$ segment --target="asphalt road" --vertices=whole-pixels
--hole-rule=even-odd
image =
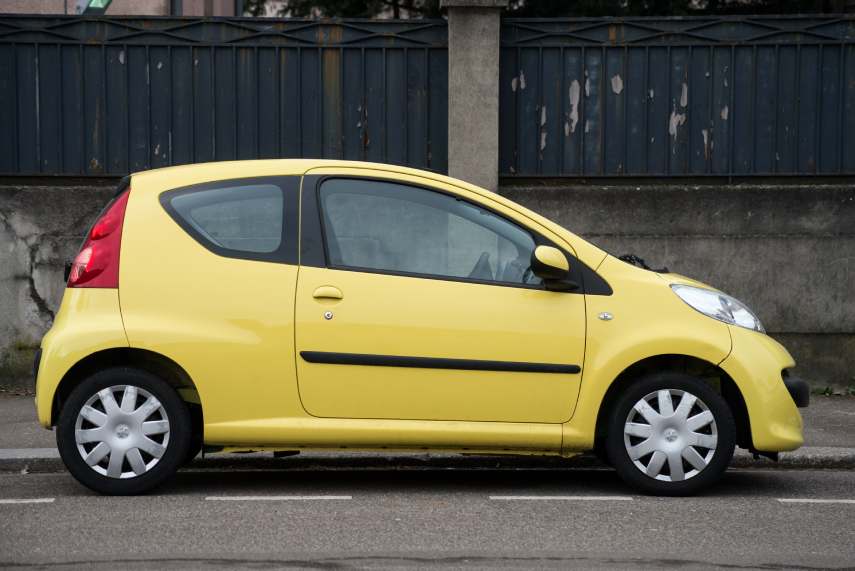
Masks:
[[[292,566],[307,568],[392,567],[513,568],[528,567],[635,568],[699,568],[720,565],[736,568],[838,568],[855,566],[855,471],[731,470],[719,486],[703,497],[672,499],[638,496],[629,492],[609,469],[494,470],[486,464],[479,469],[373,469],[229,471],[185,471],[157,493],[146,497],[112,498],[93,495],[63,473],[35,474],[0,474],[0,568],[168,569],[212,567],[265,569]]]

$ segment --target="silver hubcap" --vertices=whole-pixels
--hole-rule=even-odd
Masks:
[[[664,481],[683,481],[700,473],[713,458],[718,441],[717,428],[713,414],[705,403],[693,394],[677,389],[663,389],[646,395],[634,405],[627,417],[624,428],[624,440],[627,453],[637,468],[649,477]]]
[[[160,461],[168,445],[170,433],[169,419],[163,406],[158,399],[144,389],[130,385],[118,385],[101,390],[85,402],[76,419],[75,438],[79,453],[86,463],[99,474],[114,478],[131,478],[148,472]]]

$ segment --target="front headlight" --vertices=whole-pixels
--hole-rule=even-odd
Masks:
[[[696,310],[710,317],[726,323],[765,333],[765,329],[760,321],[748,307],[738,300],[725,294],[711,290],[680,284],[672,284],[671,288],[683,301]]]

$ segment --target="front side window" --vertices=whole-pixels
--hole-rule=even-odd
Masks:
[[[277,251],[282,245],[284,204],[282,189],[272,184],[240,184],[232,186],[213,187],[175,194],[168,199],[172,215],[203,244],[216,251],[255,254],[268,254]]]
[[[522,285],[536,285],[542,282],[529,270],[531,255],[536,245],[530,233],[507,220],[469,202],[441,193],[394,183],[353,179],[329,179],[322,183],[319,193],[328,257],[332,266]]]

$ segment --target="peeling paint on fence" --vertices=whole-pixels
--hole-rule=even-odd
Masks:
[[[619,74],[612,76],[611,81],[611,87],[613,92],[618,95],[622,92],[623,88],[623,82]]]
[[[516,91],[518,88],[522,90],[526,88],[525,76],[524,72],[520,71],[519,75],[514,77],[511,82],[512,91]]]
[[[669,118],[668,129],[670,135],[676,139],[678,135],[678,128],[684,124],[686,120],[686,114],[682,113],[677,113],[676,109],[672,111],[672,112]]]
[[[547,108],[545,105],[541,107],[541,112],[540,125],[541,129],[540,136],[540,150],[541,152],[546,148],[547,144],[547,131],[543,128],[547,123]]]
[[[709,160],[711,146],[710,144],[709,129],[702,129],[701,131],[703,140],[704,156],[705,160]]]
[[[575,132],[579,119],[580,86],[580,85],[577,79],[573,79],[569,88],[569,100],[570,108],[569,121],[567,124],[567,135]]]

